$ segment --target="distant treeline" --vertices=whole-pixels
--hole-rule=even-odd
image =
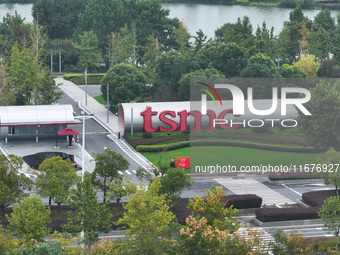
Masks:
[[[0,3],[32,3],[35,1],[33,0],[0,0]]]
[[[191,3],[208,4],[225,4],[225,5],[229,4],[233,4],[237,2],[237,0],[161,0],[162,3]]]

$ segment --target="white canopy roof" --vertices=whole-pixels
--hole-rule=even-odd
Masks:
[[[73,124],[82,123],[74,118],[73,109],[72,105],[31,105],[29,106],[0,106],[0,126],[16,126],[39,125],[52,125]]]

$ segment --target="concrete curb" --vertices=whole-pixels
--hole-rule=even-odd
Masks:
[[[264,222],[263,222],[255,218],[253,218],[252,221],[254,223],[258,226],[261,227],[271,227],[280,226],[284,227],[289,226],[310,225],[321,225],[325,222],[324,221],[320,219],[304,220],[285,221]]]
[[[284,184],[312,184],[317,183],[324,182],[324,179],[295,179],[293,180],[278,180],[276,181],[272,180],[268,180],[268,183],[271,184],[277,185]]]

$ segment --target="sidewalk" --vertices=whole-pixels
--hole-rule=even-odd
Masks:
[[[85,100],[85,92],[75,84],[62,78],[63,77],[59,77],[55,79],[57,84],[61,84],[60,87],[65,93],[75,101],[78,102],[79,107],[88,113],[88,114],[93,113],[96,120],[106,129],[111,132],[108,136],[127,156],[131,158],[143,168],[151,172],[154,167],[152,163],[139,153],[127,143],[126,143],[124,139],[118,139],[117,133],[119,132],[118,125],[118,118],[116,115],[109,111],[109,122],[107,122],[107,111],[105,107],[89,96],[87,98],[87,106]]]
[[[89,114],[94,113],[95,119],[110,131],[114,133],[118,133],[118,118],[116,115],[109,111],[109,122],[107,122],[107,112],[106,108],[91,97],[87,95],[87,105],[85,99],[85,92],[75,84],[70,81],[66,80],[61,77],[55,78],[56,84],[61,84],[60,87],[64,92],[76,102],[78,102],[79,106]]]

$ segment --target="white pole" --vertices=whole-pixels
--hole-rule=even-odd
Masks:
[[[83,112],[83,116],[82,116],[83,121],[82,130],[82,148],[83,146],[82,153],[82,182],[84,181],[85,165],[85,112]],[[82,230],[81,235],[80,234],[82,241],[84,237],[84,230]]]
[[[87,69],[85,69],[85,104],[87,107]]]

